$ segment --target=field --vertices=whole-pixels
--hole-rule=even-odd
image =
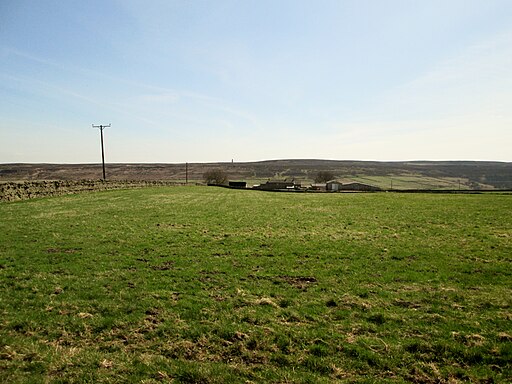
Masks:
[[[0,382],[95,382],[255,383],[408,382],[424,383],[463,382],[512,382],[512,194],[465,195],[380,193],[376,194],[281,194],[202,187],[157,187],[89,193],[0,204]]]

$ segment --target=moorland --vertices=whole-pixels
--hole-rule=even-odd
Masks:
[[[270,179],[294,179],[312,182],[320,171],[330,172],[336,178],[344,182],[357,181],[377,186],[383,189],[395,188],[404,189],[512,189],[512,163],[476,161],[432,161],[386,162],[324,160],[270,160],[255,162],[197,163],[181,164],[107,164],[107,179],[114,181],[126,180],[139,181],[153,181],[158,180],[179,182],[190,181],[202,181],[204,172],[215,168],[222,169],[231,180],[244,180],[250,183],[257,183]],[[99,180],[102,176],[102,164],[0,164],[0,181],[53,180]]]

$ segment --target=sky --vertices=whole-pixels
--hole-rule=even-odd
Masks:
[[[473,160],[512,161],[512,1],[506,0],[160,0],[0,0],[0,163],[101,163],[100,133],[91,125],[112,124],[104,130],[106,163],[161,163],[247,161],[275,159],[323,159],[397,161],[420,160]]]

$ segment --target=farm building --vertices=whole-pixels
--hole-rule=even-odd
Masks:
[[[282,181],[268,181],[264,184],[262,184],[254,187],[254,189],[269,190],[288,190],[296,188],[294,182]]]
[[[244,189],[247,187],[247,183],[244,181],[229,181],[229,187],[233,188],[237,188]]]
[[[326,189],[326,183],[316,183],[312,184],[310,189],[312,190],[321,191],[325,191]]]
[[[342,184],[340,190],[364,191],[379,191],[382,190],[378,187],[370,185],[357,182],[352,182],[350,183]]]
[[[342,183],[339,182],[334,180],[333,180],[326,182],[326,190],[328,191],[333,191],[331,192],[339,191],[341,188],[342,190]]]

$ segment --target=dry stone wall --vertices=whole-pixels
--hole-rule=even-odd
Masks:
[[[67,181],[58,180],[54,181],[38,181],[8,182],[0,183],[0,201],[13,201],[44,197],[78,193],[89,191],[97,191],[132,188],[139,188],[153,186],[164,186],[177,185],[180,183],[165,181],[107,181],[95,180]]]

